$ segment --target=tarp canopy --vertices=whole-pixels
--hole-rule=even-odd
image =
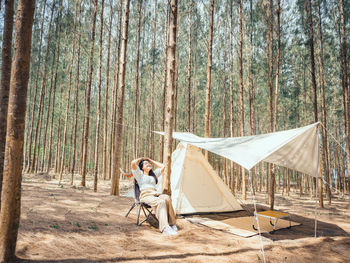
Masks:
[[[236,163],[249,170],[262,161],[268,162],[274,164],[292,169],[315,177],[319,176],[319,148],[318,127],[320,123],[318,122],[304,127],[277,132],[251,136],[223,138],[206,138],[197,136],[191,133],[173,132],[173,138],[178,140],[198,147],[224,157]],[[164,135],[163,131],[157,133]]]

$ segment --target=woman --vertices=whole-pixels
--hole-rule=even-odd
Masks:
[[[177,235],[176,219],[173,207],[169,196],[165,194],[161,194],[156,191],[156,184],[158,183],[158,179],[164,171],[165,167],[164,165],[151,159],[142,157],[134,160],[131,163],[132,173],[138,184],[141,192],[140,197],[140,201],[145,203],[149,205],[155,209],[156,215],[159,221],[159,230],[165,235]],[[154,172],[152,169],[153,167],[152,164],[158,168]]]

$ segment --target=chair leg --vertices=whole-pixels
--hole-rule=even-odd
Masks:
[[[139,220],[141,209],[139,205],[137,205],[137,225],[139,226],[143,223],[139,224]]]
[[[134,203],[125,216],[126,217],[128,217],[129,214],[136,205],[135,203]]]

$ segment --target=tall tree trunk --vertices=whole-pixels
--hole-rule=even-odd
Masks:
[[[255,135],[255,127],[254,106],[254,90],[252,74],[253,56],[253,18],[252,14],[253,10],[253,5],[252,0],[250,0],[250,20],[249,39],[250,39],[249,44],[249,58],[248,67],[249,65],[248,74],[248,82],[249,88],[248,86],[249,94],[249,103],[250,123],[250,135]]]
[[[111,195],[115,195],[119,196],[120,165],[121,161],[122,134],[123,122],[124,97],[125,89],[125,84],[126,62],[127,62],[126,58],[128,37],[129,15],[129,10],[130,0],[124,0],[124,18],[123,31],[121,51],[120,58],[120,67],[118,87],[118,101],[117,105],[116,126],[116,145],[114,150],[114,154],[113,171],[112,180]]]
[[[192,7],[193,3],[191,1],[191,5],[189,13],[189,22],[188,43],[188,59],[187,76],[188,96],[188,102],[187,117],[188,115],[187,124],[187,131],[190,132],[191,132],[191,52],[192,54],[191,47],[191,33],[192,23],[191,19],[192,15]]]
[[[72,80],[73,66],[75,55],[76,35],[76,23],[78,7],[78,3],[76,3],[75,8],[75,15],[74,24],[73,29],[74,27],[73,34],[73,39],[71,55],[70,63],[69,68],[69,83],[67,100],[65,116],[64,124],[63,141],[62,147],[61,158],[59,174],[59,183],[60,185],[63,175],[64,166],[65,164],[66,152],[67,132],[69,123],[68,116],[69,118],[70,106],[71,96],[72,84]]]
[[[46,145],[47,141],[47,137],[48,129],[50,122],[49,123],[51,104],[52,94],[54,78],[55,67],[56,57],[56,48],[57,46],[55,45],[52,62],[51,68],[50,85],[49,92],[48,94],[49,98],[46,115],[46,126],[47,124],[45,131],[44,130],[43,147],[42,162],[41,171],[45,171],[46,152],[47,148]]]
[[[154,100],[155,80],[155,52],[152,52],[152,62],[151,89],[151,109],[150,130],[150,158],[154,159],[155,157],[155,151],[154,147],[155,147],[154,137],[154,133],[153,133],[155,125],[154,110]],[[155,1],[154,11],[153,30],[152,49],[156,51],[156,41],[157,21],[157,1]],[[140,114],[140,109],[139,112]]]
[[[274,111],[273,124],[273,132],[277,131],[277,127],[278,109],[278,105],[279,85],[279,78],[280,70],[279,72],[280,56],[280,50],[281,46],[280,35],[281,35],[280,18],[281,11],[280,0],[277,0],[277,8],[276,12],[277,18],[277,51],[276,66],[275,85],[274,104],[274,108],[273,106]]]
[[[206,83],[206,97],[205,118],[205,137],[209,138],[210,134],[209,127],[210,126],[211,96],[211,82],[212,76],[211,72],[212,68],[212,53],[213,37],[213,33],[214,11],[214,0],[210,0],[210,9],[209,14],[210,12],[209,29],[208,50],[207,74]],[[205,151],[205,157],[208,161],[208,151]]]
[[[239,24],[240,31],[239,52],[239,64],[240,86],[240,92],[239,90],[240,98],[240,105],[239,109],[240,123],[240,136],[244,136],[244,90],[243,69],[243,32],[242,11],[242,0],[238,1]],[[240,166],[242,177],[242,194],[243,200],[246,200],[246,186],[245,173],[245,169],[241,167]]]
[[[76,158],[76,154],[77,144],[76,146],[77,137],[78,113],[78,105],[79,89],[80,69],[80,65],[81,43],[81,25],[80,21],[81,7],[81,1],[79,4],[77,17],[78,21],[78,29],[79,27],[78,36],[78,45],[77,56],[76,73],[75,86],[74,97],[75,101],[74,102],[74,108],[73,129],[73,140],[72,144],[73,150],[71,162],[71,185],[73,185],[75,166]]]
[[[137,156],[137,146],[136,141],[138,129],[135,129],[135,128],[137,124],[137,116],[138,108],[139,100],[138,102],[139,94],[139,70],[140,50],[140,36],[141,30],[142,12],[142,0],[139,1],[138,18],[138,26],[137,37],[137,41],[136,46],[137,44],[136,58],[136,62],[135,69],[136,67],[135,78],[135,82],[134,97],[135,95],[134,102],[134,107],[135,107],[134,111],[133,128],[134,126],[133,133],[133,157],[136,158]]]
[[[94,165],[94,192],[97,192],[98,174],[99,152],[99,148],[100,126],[101,104],[101,94],[102,72],[102,53],[103,45],[102,47],[103,41],[103,22],[104,4],[104,0],[101,0],[101,4],[100,23],[100,29],[99,50],[99,59],[98,80],[98,89],[97,94],[98,92],[97,104],[96,119],[97,119],[95,135],[96,135],[95,140]]]
[[[233,38],[233,0],[231,0],[230,3],[230,52],[229,59],[230,67],[229,65],[230,74],[229,72],[230,78],[229,86],[230,92],[230,137],[234,137],[234,115],[233,94],[234,96],[233,89]],[[231,160],[230,164],[231,182],[231,189],[234,195],[235,191],[235,183],[234,168],[234,164]]]
[[[113,167],[113,163],[112,161],[114,157],[113,157],[115,146],[115,136],[116,120],[115,122],[116,116],[117,105],[118,87],[119,78],[120,66],[120,52],[121,36],[122,32],[121,31],[122,27],[121,22],[122,24],[122,0],[120,0],[119,3],[120,8],[119,11],[118,35],[117,50],[117,57],[115,75],[114,81],[115,79],[113,94],[113,103],[112,108],[113,106],[112,116],[111,135],[110,133],[111,140],[110,155],[109,170],[109,174],[108,179],[111,179],[112,175]]]
[[[273,20],[274,22],[273,15],[273,0],[270,0],[267,8],[268,30],[268,35],[267,39],[268,43],[268,75],[269,97],[269,107],[270,127],[270,132],[274,131],[274,102],[273,79]],[[268,163],[268,179],[269,177],[268,189],[269,201],[270,209],[273,210],[274,206],[274,196],[275,180],[274,165]]]
[[[163,57],[164,55],[163,81],[162,106],[162,111],[161,130],[163,130],[164,132],[165,126],[165,114],[166,108],[165,110],[166,104],[165,106],[166,101],[166,97],[167,69],[167,58],[168,38],[168,26],[169,22],[168,5],[166,5],[165,13],[166,17],[166,22],[164,25],[164,47],[163,52],[164,50]],[[164,152],[164,138],[163,135],[160,141],[160,161],[163,162]]]
[[[0,220],[0,262],[9,262],[15,260],[15,252],[20,218],[21,198],[21,185],[23,162],[22,163],[24,137],[26,104],[27,90],[30,68],[30,61],[32,28],[35,5],[35,0],[19,0],[17,6],[17,13],[15,29],[14,55],[11,73],[9,99],[7,126],[7,137],[5,149],[5,154],[3,176],[3,189],[2,196]]]
[[[316,77],[315,66],[314,49],[313,28],[312,11],[312,7],[311,0],[307,0],[307,5],[308,20],[309,38],[310,52],[311,72],[312,79],[313,93],[313,98],[314,118],[314,122],[318,122],[317,98],[317,88]],[[324,207],[323,202],[323,201],[322,180],[320,178],[317,183],[318,183],[319,199],[319,203],[320,207]]]
[[[91,42],[89,60],[89,68],[88,81],[86,98],[85,119],[84,121],[85,125],[83,137],[82,169],[81,174],[82,175],[81,186],[85,186],[86,184],[86,169],[88,153],[88,140],[89,136],[90,112],[90,107],[91,89],[92,83],[94,58],[95,34],[96,22],[97,8],[98,0],[94,0],[93,22],[92,29]]]
[[[43,106],[45,93],[46,85],[46,78],[48,61],[50,48],[51,36],[51,30],[53,15],[55,4],[53,1],[52,5],[50,19],[48,33],[48,39],[47,39],[45,55],[44,62],[44,69],[43,73],[42,78],[40,93],[40,98],[38,107],[37,120],[34,134],[33,147],[33,154],[30,167],[29,172],[37,171],[37,154],[36,154],[38,146],[38,138],[39,128],[41,123]]]
[[[47,164],[47,170],[49,173],[51,161],[52,155],[52,149],[53,129],[53,122],[55,114],[55,108],[56,92],[58,75],[58,71],[60,59],[60,54],[61,34],[60,35],[61,27],[61,23],[60,18],[61,20],[62,4],[62,0],[60,0],[58,8],[59,8],[59,12],[57,22],[57,48],[56,46],[57,53],[55,71],[54,81],[53,88],[53,96],[51,116],[50,125],[49,145],[48,146],[49,151],[48,155]]]
[[[171,160],[172,146],[173,138],[172,140],[173,126],[174,100],[175,83],[176,49],[177,23],[177,0],[170,0],[169,27],[169,40],[167,56],[167,78],[166,101],[165,130],[165,134],[164,155],[163,159],[165,162],[165,172],[163,177],[162,186],[163,193],[171,195],[170,179],[171,173]]]
[[[46,9],[46,0],[44,0],[42,13],[41,18],[41,24],[40,39],[38,51],[38,67],[35,78],[34,96],[32,109],[31,116],[30,121],[31,119],[29,130],[29,135],[27,141],[27,147],[28,145],[27,154],[27,165],[26,170],[28,173],[31,165],[32,140],[33,135],[35,110],[37,102],[37,96],[38,86],[39,74],[41,71],[41,58],[42,58],[41,54],[42,42],[44,30],[44,21]]]
[[[6,136],[7,122],[8,104],[10,85],[11,72],[12,50],[12,36],[13,30],[14,0],[5,1],[4,29],[3,30],[2,56],[1,72],[0,93],[0,151],[0,205],[1,203],[1,196],[2,186],[3,170],[5,151]]]
[[[349,117],[350,112],[349,91],[349,86],[347,58],[347,45],[346,41],[347,39],[345,22],[344,17],[343,4],[343,0],[339,0],[339,6],[341,25],[342,45],[341,49],[342,67],[343,90],[344,106],[345,131],[346,133],[346,153],[347,167],[347,171],[350,171],[350,115]],[[348,210],[350,210],[350,199],[349,202]]]
[[[105,98],[105,105],[104,120],[104,124],[103,155],[103,180],[106,180],[107,170],[107,143],[108,117],[108,103],[109,89],[110,59],[110,51],[111,41],[112,29],[113,13],[114,15],[113,6],[113,0],[110,0],[110,11],[109,30],[108,34],[107,55],[106,75]]]
[[[327,181],[326,188],[326,195],[330,205],[331,203],[331,191],[330,187],[331,183],[330,178],[330,163],[328,145],[327,117],[326,107],[325,90],[324,70],[323,39],[322,25],[321,4],[318,0],[318,8],[319,30],[319,41],[320,49],[319,58],[320,78],[321,100],[321,113],[323,126],[322,131],[322,143],[323,147],[322,154],[324,164],[326,180]]]

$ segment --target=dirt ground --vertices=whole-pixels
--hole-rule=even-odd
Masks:
[[[92,177],[85,188],[79,187],[79,180],[72,187],[66,178],[60,186],[57,180],[48,175],[24,175],[22,187],[22,212],[17,247],[18,262],[63,262],[67,263],[128,262],[263,262],[259,236],[247,238],[193,224],[182,218],[178,218],[179,235],[174,237],[165,237],[147,223],[141,226],[136,226],[135,209],[127,219],[125,215],[134,201],[129,197],[117,197],[109,195],[110,183],[100,181],[98,192],[94,193],[92,189]],[[318,238],[314,238],[314,202],[306,195],[301,197],[293,192],[289,197],[276,195],[276,209],[291,213],[293,220],[303,225],[277,231],[275,234],[263,234],[262,241],[267,262],[350,262],[350,213],[346,211],[347,199],[335,197],[330,208],[325,201],[326,208],[317,210],[318,216]],[[258,194],[257,199],[259,204],[258,209],[268,209],[265,205],[266,194]],[[238,212],[237,217],[242,213],[248,214],[253,210],[252,200],[245,201],[247,212]],[[122,193],[126,193],[131,185],[129,181],[121,181]]]

